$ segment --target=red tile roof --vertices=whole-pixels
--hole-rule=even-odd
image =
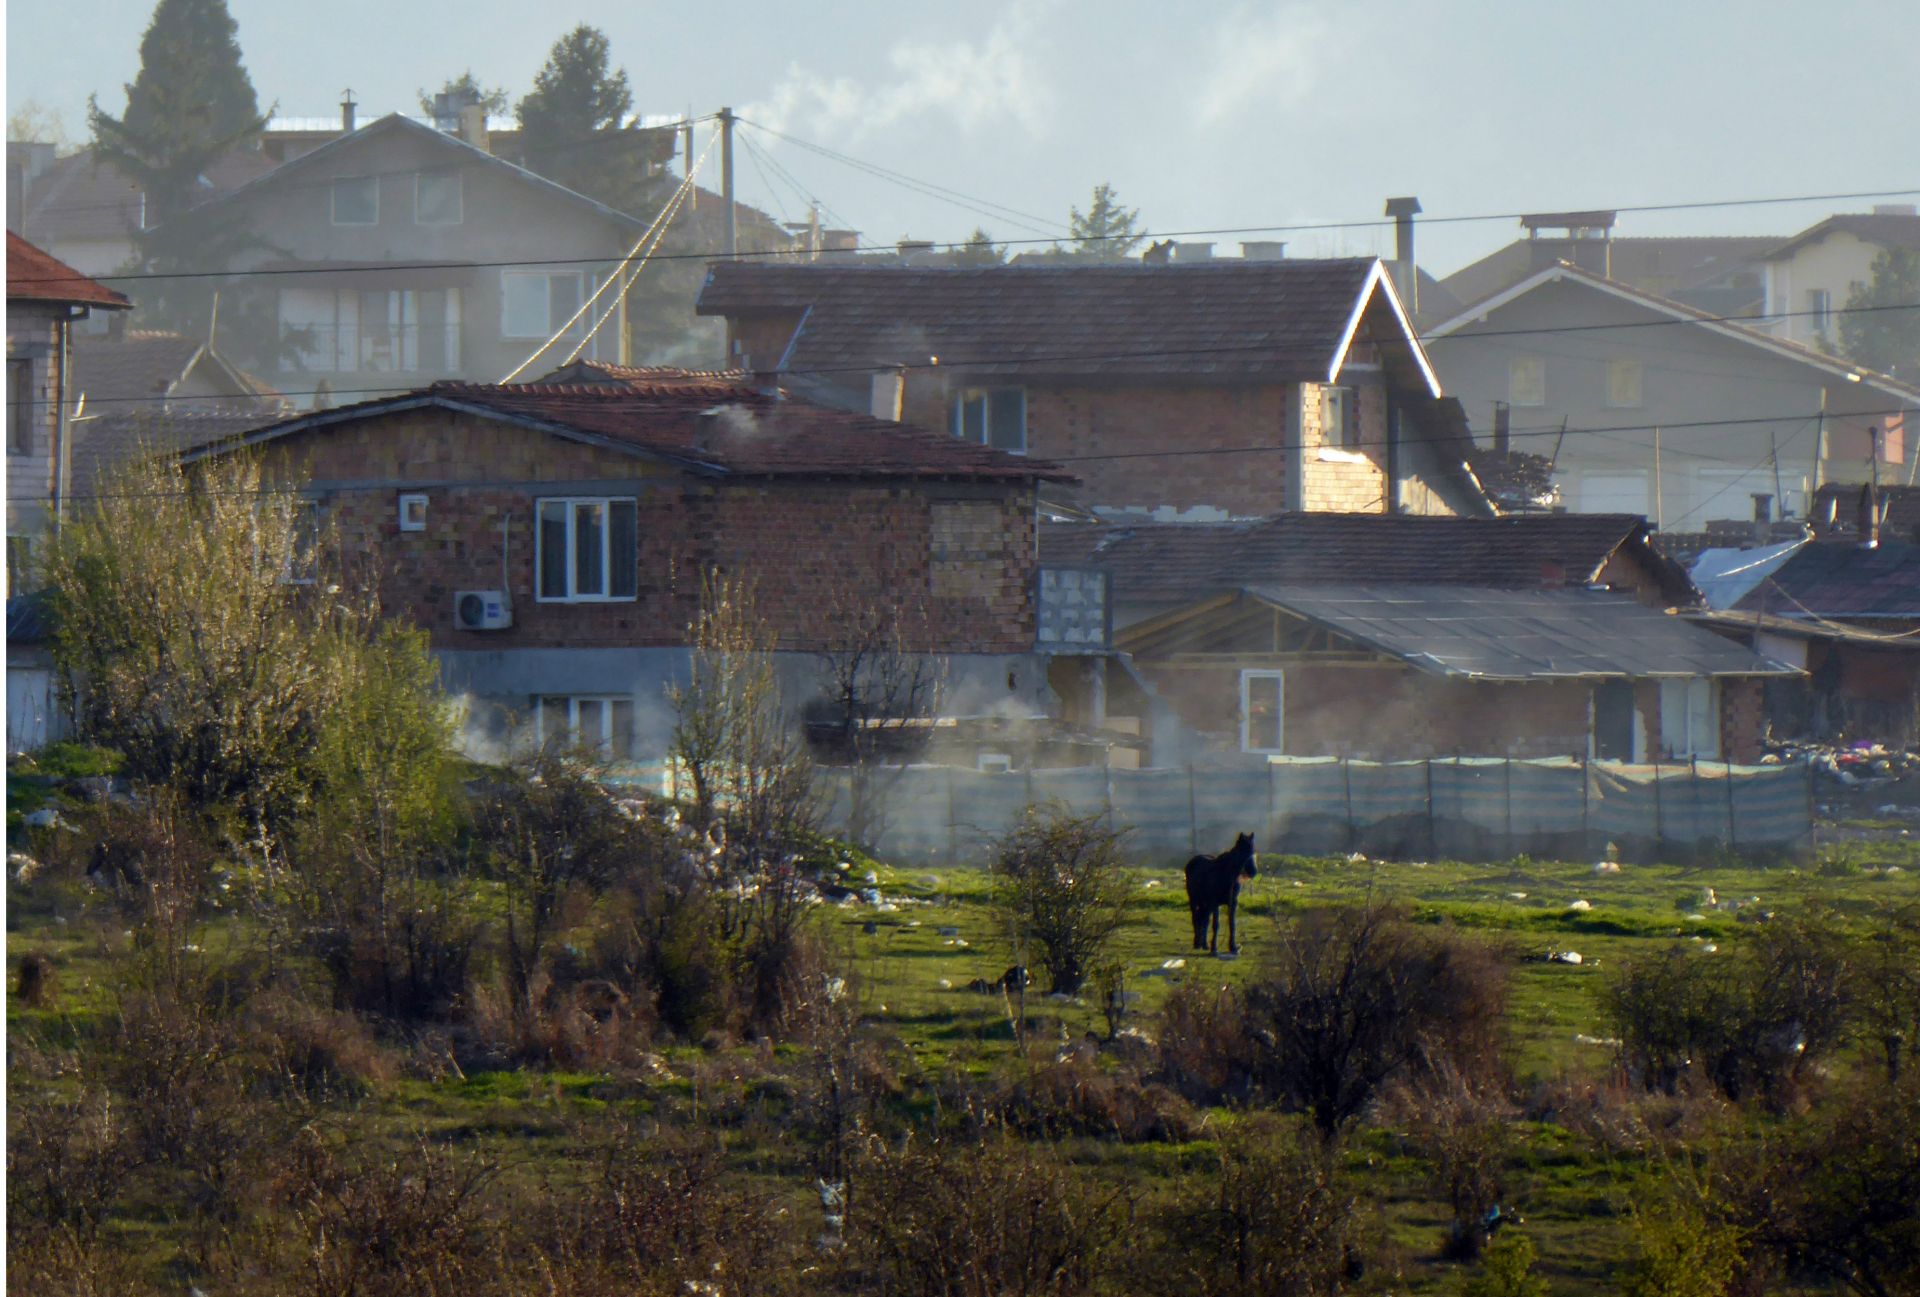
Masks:
[[[1646,521],[1637,515],[1585,514],[1533,515],[1485,519],[1383,514],[1288,513],[1239,523],[1053,523],[1041,527],[1040,558],[1048,566],[1099,566],[1109,571],[1116,601],[1182,603],[1223,591],[1268,584],[1436,584],[1507,588],[1582,586],[1594,581],[1616,551],[1628,546],[1662,582],[1668,598],[1686,602],[1693,589],[1682,571],[1657,555],[1646,541]]]
[[[246,438],[247,444],[302,431],[340,425],[425,406],[481,414],[564,435],[571,435],[676,463],[696,473],[725,476],[943,477],[1021,481],[1074,479],[1060,467],[921,429],[763,392],[729,377],[679,371],[647,381],[632,380],[619,384],[554,384],[488,385],[442,382],[421,391],[313,413],[277,423]],[[230,446],[203,447],[208,454]]]
[[[127,309],[131,305],[126,297],[83,275],[9,230],[7,237],[7,296],[9,301],[20,300],[95,306],[112,309]]]
[[[1887,539],[1870,549],[1856,541],[1810,540],[1734,605],[1736,610],[1768,612],[1792,618],[1819,617],[1846,620],[1873,619],[1920,620],[1920,545]]]
[[[1225,262],[1186,265],[1014,266],[967,268],[725,262],[712,265],[696,309],[707,316],[805,315],[780,369],[799,373],[870,369],[876,365],[929,363],[1021,377],[1163,375],[1232,380],[1325,381],[1376,264],[1372,258]]]

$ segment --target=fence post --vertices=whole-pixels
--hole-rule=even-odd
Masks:
[[[1354,814],[1351,773],[1351,755],[1340,758],[1344,777],[1346,829],[1345,837],[1346,851],[1351,854],[1356,848],[1359,839]]]
[[[1424,762],[1424,768],[1426,787],[1426,801],[1429,833],[1426,854],[1430,860],[1437,852],[1437,832],[1433,794],[1432,758],[1428,757]]]
[[[1103,769],[1104,779],[1104,789],[1109,832],[1115,832],[1117,822],[1115,809],[1113,769],[1110,756],[1111,750],[1109,748],[1109,757]]]
[[[1657,754],[1653,758],[1654,830],[1655,859],[1658,860],[1664,845],[1664,834],[1661,790],[1660,765]]]
[[[1513,759],[1510,755],[1505,760],[1505,829],[1506,833],[1505,854],[1510,857],[1516,854],[1514,837],[1512,771]]]
[[[1197,815],[1195,787],[1195,774],[1193,764],[1190,759],[1187,763],[1189,802],[1190,851],[1198,854],[1197,835]]]
[[[1726,772],[1729,840],[1729,848],[1737,852],[1739,845],[1734,780],[1733,763],[1729,760],[1724,763]]]
[[[1590,755],[1582,753],[1580,760],[1580,765],[1582,800],[1582,844],[1583,852],[1592,852],[1592,834],[1590,822],[1590,798],[1591,786]]]
[[[948,789],[948,835],[949,850],[947,866],[949,869],[957,867],[959,863],[956,798],[954,784],[954,770],[950,767],[946,770]]]

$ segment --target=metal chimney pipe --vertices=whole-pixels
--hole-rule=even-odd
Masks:
[[[343,99],[340,105],[342,129],[343,134],[352,134],[356,128],[356,105],[350,88],[343,92]]]

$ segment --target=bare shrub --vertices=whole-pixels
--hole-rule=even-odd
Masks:
[[[1450,1208],[1451,1218],[1442,1246],[1442,1255],[1451,1260],[1472,1260],[1478,1256],[1490,1237],[1490,1211],[1502,1201],[1505,1165],[1511,1152],[1513,1108],[1498,1087],[1443,1062],[1416,1084],[1402,1088],[1391,1098],[1391,1114],[1405,1124],[1411,1144],[1428,1166],[1434,1189]]]
[[[1228,985],[1210,986],[1195,979],[1184,983],[1171,991],[1161,1010],[1157,1047],[1157,1070],[1178,1092],[1193,1101],[1208,1104],[1248,1100],[1254,1093],[1254,1079],[1265,1042],[1255,1038],[1241,995]]]
[[[502,1260],[483,1228],[481,1193],[497,1174],[495,1165],[477,1156],[462,1156],[424,1140],[401,1156],[349,1153],[310,1127],[295,1143],[283,1176],[280,1194],[304,1241],[299,1291],[318,1297],[440,1297],[469,1293],[488,1284]]]
[[[918,1136],[895,1148],[873,1148],[854,1165],[847,1243],[856,1261],[880,1276],[887,1291],[909,1292],[930,1297],[1062,1297],[1095,1291],[1110,1274],[1126,1238],[1132,1203],[1123,1188],[1096,1188],[1075,1178],[1048,1147],[996,1136],[978,1144]]]
[[[1115,1138],[1124,1142],[1185,1141],[1194,1138],[1200,1124],[1188,1103],[1166,1086],[1144,1082],[1136,1075],[1122,1069],[1105,1070],[1092,1060],[1071,1053],[1064,1058],[1035,1061],[1005,1071],[984,1099],[985,1111],[1005,1127],[1030,1139],[1055,1140],[1076,1136]]]
[[[1030,806],[1016,825],[994,845],[992,867],[995,880],[992,908],[1017,952],[1033,948],[1048,976],[1050,992],[1077,992],[1096,967],[1113,936],[1124,925],[1135,900],[1135,891],[1120,854],[1124,834],[1107,827],[1105,814],[1076,815],[1062,803],[1044,807]]]
[[[1282,927],[1270,963],[1244,993],[1250,1034],[1267,1047],[1254,1057],[1254,1083],[1285,1103],[1308,1113],[1328,1139],[1367,1108],[1385,1084],[1398,1078],[1432,1075],[1443,1065],[1470,1076],[1497,1072],[1509,976],[1502,952],[1447,930],[1415,925],[1396,909],[1372,905],[1312,912]]]
[[[1856,948],[1852,993],[1858,1008],[1862,1033],[1869,1045],[1878,1049],[1889,1081],[1898,1081],[1920,1047],[1920,906],[1882,907],[1871,917],[1865,938]]]
[[[1332,1150],[1278,1120],[1248,1120],[1221,1142],[1208,1198],[1167,1209],[1159,1222],[1168,1244],[1158,1261],[1167,1271],[1166,1290],[1203,1295],[1338,1293],[1363,1274],[1364,1256],[1358,1229],[1359,1200],[1338,1169]]]
[[[251,1000],[243,1016],[243,1025],[267,1091],[281,1092],[317,1100],[356,1098],[398,1075],[399,1068],[391,1050],[380,1042],[362,1019],[351,1013],[312,1006],[286,990],[273,990]]]
[[[88,1083],[77,1097],[52,1099],[12,1086],[8,1104],[7,1173],[7,1220],[9,1264],[13,1264],[16,1248],[38,1239],[48,1253],[48,1262],[89,1248],[144,1157],[110,1093]]]

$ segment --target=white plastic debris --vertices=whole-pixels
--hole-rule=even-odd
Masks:
[[[1507,893],[1507,899],[1517,901],[1523,901],[1528,898],[1528,893],[1524,891],[1515,891]]]
[[[937,980],[937,986],[943,990],[951,990],[953,985],[950,979],[942,978]]]
[[[59,823],[59,816],[56,808],[46,807],[23,816],[23,823],[29,827],[38,828],[51,828]]]
[[[1584,963],[1583,957],[1579,952],[1569,950],[1550,952],[1548,956],[1549,962],[1571,965],[1580,965]]]
[[[1581,1033],[1576,1033],[1573,1039],[1576,1044],[1592,1046],[1618,1047],[1622,1042],[1617,1038],[1598,1037]]]
[[[1170,971],[1186,968],[1186,959],[1177,957],[1164,960],[1161,968]]]
[[[880,878],[876,871],[871,870],[866,873],[864,881],[870,886],[877,886],[880,882]]]
[[[1159,879],[1148,879],[1143,884],[1143,889],[1153,889],[1158,888],[1163,885]]]
[[[1699,923],[1707,921],[1705,915],[1701,913],[1696,912],[1687,914],[1683,918],[1688,922]]]
[[[1621,866],[1616,861],[1603,860],[1595,863],[1592,872],[1596,875],[1610,875],[1620,873]]]
[[[1584,899],[1577,899],[1569,904],[1566,908],[1568,912],[1575,913],[1584,913],[1589,911],[1593,908],[1590,903]]]

